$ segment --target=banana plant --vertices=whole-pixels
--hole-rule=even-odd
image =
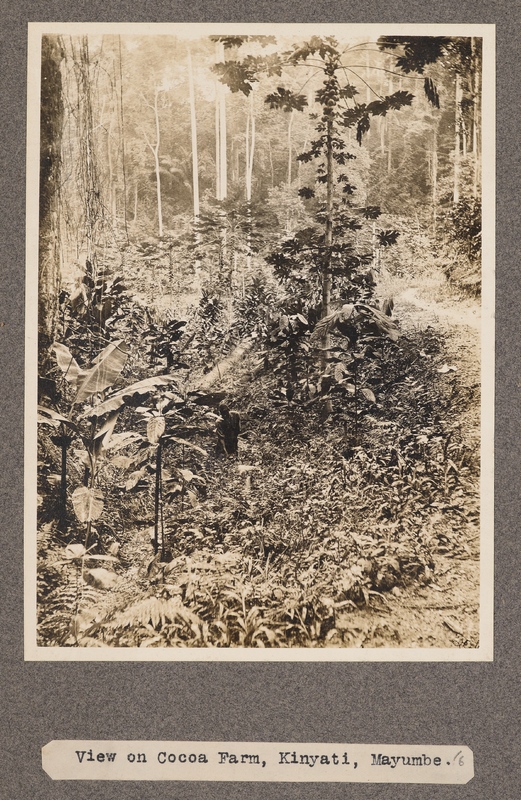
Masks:
[[[138,382],[105,396],[118,379],[126,363],[129,349],[122,339],[110,344],[95,357],[89,370],[82,370],[66,346],[60,343],[53,345],[57,363],[62,373],[64,382],[70,384],[73,394],[68,416],[42,405],[38,407],[38,422],[60,429],[60,434],[54,440],[61,448],[60,497],[58,518],[61,529],[67,528],[66,502],[67,498],[67,454],[70,444],[78,437],[84,445],[84,485],[76,487],[71,497],[75,514],[79,521],[86,524],[85,548],[88,548],[91,535],[92,523],[102,514],[104,503],[103,493],[96,487],[96,482],[100,457],[108,450],[114,435],[114,431],[121,409],[126,405],[135,405],[158,386],[169,384],[174,378],[169,375],[157,376]]]

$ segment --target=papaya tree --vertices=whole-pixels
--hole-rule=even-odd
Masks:
[[[61,460],[58,478],[59,494],[57,513],[59,528],[64,530],[68,527],[67,512],[68,484],[68,450],[75,440],[84,446],[79,452],[82,456],[83,482],[73,490],[71,497],[73,508],[78,521],[86,524],[85,539],[85,549],[90,547],[92,523],[101,516],[104,506],[104,496],[97,484],[100,468],[110,448],[126,446],[140,438],[130,431],[119,435],[114,433],[122,408],[140,405],[157,387],[170,384],[175,378],[171,375],[157,375],[118,389],[114,385],[118,382],[127,360],[129,347],[122,339],[109,344],[94,358],[90,369],[82,369],[67,346],[56,342],[53,347],[59,372],[62,377],[61,382],[56,381],[56,396],[60,397],[59,410],[43,403],[38,406],[38,422],[56,429],[51,441],[60,448]]]
[[[362,278],[363,268],[371,262],[372,254],[360,252],[356,242],[356,232],[362,229],[364,220],[379,216],[379,208],[368,209],[353,202],[356,189],[351,178],[343,168],[356,157],[348,137],[349,128],[355,130],[357,143],[361,145],[363,136],[369,129],[371,119],[411,104],[414,95],[401,90],[366,103],[357,102],[358,90],[351,79],[356,75],[349,67],[349,51],[342,51],[335,38],[314,36],[309,41],[281,54],[258,57],[246,56],[242,61],[218,66],[219,78],[233,90],[248,94],[263,75],[281,75],[285,71],[312,67],[321,80],[320,88],[316,90],[314,100],[320,111],[314,116],[316,137],[307,150],[297,157],[301,163],[316,163],[313,185],[299,188],[299,196],[314,203],[315,224],[285,240],[269,259],[279,277],[289,280],[294,275],[300,276],[302,284],[315,282],[319,290],[320,316],[325,317],[330,314],[333,279],[338,278],[337,284],[345,299],[352,301],[360,298],[359,286],[364,283]],[[308,104],[308,96],[281,86],[265,98],[271,109],[281,109],[289,113],[303,111]],[[329,340],[326,332],[322,348],[327,349]]]

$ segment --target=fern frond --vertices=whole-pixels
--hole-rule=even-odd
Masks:
[[[194,624],[199,625],[203,623],[198,616],[182,605],[179,598],[171,598],[159,597],[152,595],[141,599],[131,606],[116,614],[114,618],[105,622],[104,626],[110,629],[142,627],[149,625],[156,630],[160,629],[169,623],[181,622],[188,626]]]

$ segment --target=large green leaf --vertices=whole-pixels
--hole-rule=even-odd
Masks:
[[[73,385],[76,385],[79,378],[85,376],[86,372],[81,369],[68,348],[63,343],[54,343],[52,348],[55,352],[57,362],[64,375],[65,379]]]
[[[117,434],[112,434],[110,441],[105,444],[105,449],[110,450],[114,453],[131,444],[139,441],[143,441],[142,435],[136,432],[127,431]]]
[[[122,340],[110,344],[96,357],[94,366],[87,372],[83,380],[78,387],[78,391],[74,403],[76,404],[84,401],[94,394],[103,391],[114,383],[119,376],[126,362],[129,348]]]
[[[57,427],[61,424],[67,425],[68,427],[77,432],[78,430],[77,426],[71,420],[55,411],[44,406],[38,405],[37,408],[37,421],[41,423],[52,425],[53,427]]]
[[[107,448],[112,436],[119,414],[119,410],[110,413],[102,426],[95,436],[92,442],[91,451],[97,458],[102,450]]]
[[[152,417],[148,420],[147,427],[147,435],[148,441],[152,444],[158,444],[160,439],[163,434],[165,430],[165,417],[161,415]]]
[[[170,375],[162,375],[142,380],[119,391],[103,402],[86,411],[82,416],[101,416],[105,414],[116,410],[122,406],[136,395],[141,395],[146,394],[159,386],[168,384],[175,380],[174,376]]]
[[[198,452],[207,458],[208,454],[207,451],[197,445],[196,445],[189,441],[179,437],[170,436],[168,440],[177,443],[192,449]]]
[[[103,493],[98,489],[81,486],[76,488],[72,495],[72,501],[75,514],[79,521],[84,523],[98,519],[103,511],[104,504]]]

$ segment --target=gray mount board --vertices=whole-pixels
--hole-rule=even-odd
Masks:
[[[518,476],[521,468],[518,441],[520,366],[517,329],[519,314],[518,262],[519,134],[520,125],[518,33],[521,13],[514,3],[438,3],[429,9],[412,3],[334,3],[185,5],[178,3],[22,3],[10,6],[3,0],[0,57],[2,154],[0,305],[2,469],[1,648],[2,695],[0,781],[1,795],[17,800],[27,798],[126,798],[316,798],[451,799],[489,800],[493,796],[519,797],[519,625],[517,575],[519,560]],[[383,663],[365,664],[269,663],[31,663],[23,660],[23,409],[24,339],[26,46],[28,21],[191,21],[495,23],[497,27],[497,144],[496,455],[496,523],[495,654],[493,663]],[[466,744],[474,751],[476,777],[466,786],[280,784],[53,783],[41,769],[41,747],[52,739],[250,740]]]

